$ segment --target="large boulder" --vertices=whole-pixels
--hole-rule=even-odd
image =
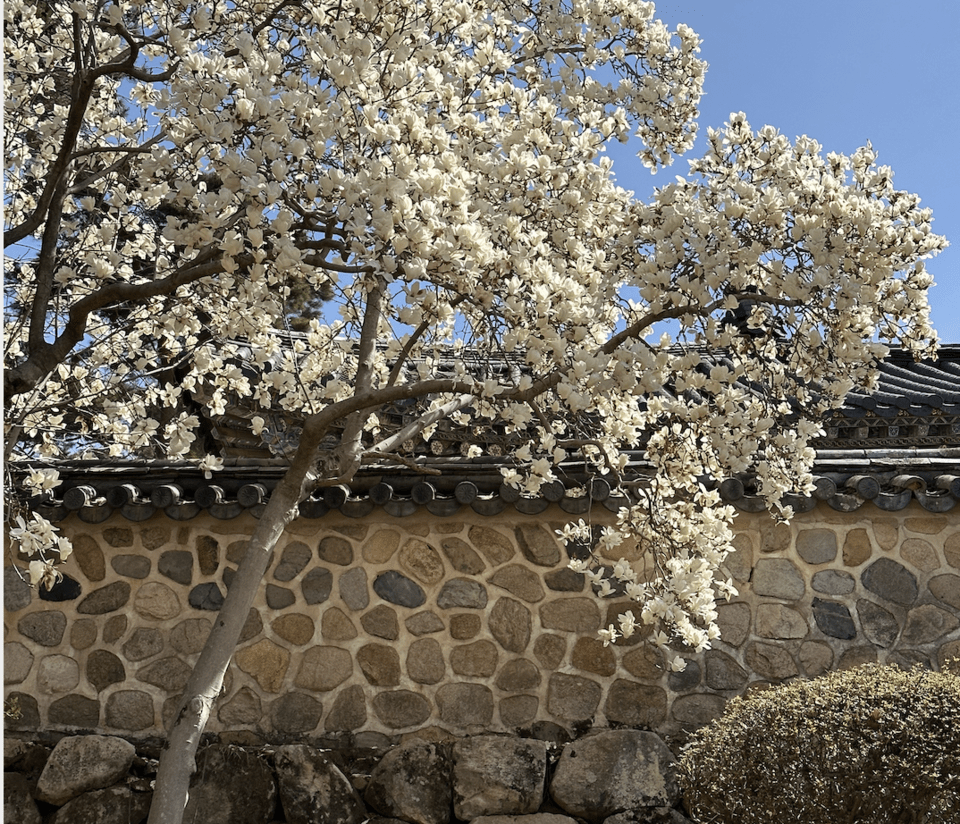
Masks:
[[[115,786],[81,794],[61,807],[51,818],[49,824],[141,824],[146,821],[153,793],[137,793],[124,786]]]
[[[600,821],[615,814],[644,807],[672,807],[680,796],[674,770],[675,757],[655,733],[633,730],[606,730],[565,745],[549,789],[553,799],[564,811],[591,821]]]
[[[109,787],[127,775],[135,756],[134,745],[115,736],[86,735],[63,738],[52,751],[37,784],[36,796],[38,800],[59,806],[87,791]]]
[[[448,824],[451,817],[451,760],[444,747],[433,743],[414,742],[393,748],[384,756],[372,773],[364,796],[367,803],[383,816],[394,817],[417,824]]]
[[[197,769],[191,781],[188,801],[183,817],[184,821],[201,821],[205,824],[266,824],[273,820],[276,806],[277,792],[271,767],[254,753],[237,747],[217,744],[206,748],[197,756]]]
[[[36,804],[31,794],[27,779],[20,773],[5,773],[3,783],[4,806],[3,821],[21,824],[41,824],[41,818]]]
[[[276,765],[281,805],[288,824],[361,824],[367,817],[363,802],[344,774],[326,757],[316,749],[301,743],[281,746],[276,752]]]
[[[542,804],[546,772],[546,743],[538,740],[491,735],[483,735],[460,740],[453,746],[453,791],[454,813],[459,820],[470,821],[481,815],[523,815],[537,812]]]

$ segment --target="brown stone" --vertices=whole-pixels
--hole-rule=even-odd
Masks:
[[[498,660],[498,651],[495,645],[487,640],[481,640],[473,643],[454,647],[450,653],[450,664],[454,673],[468,677],[489,677],[495,673]]]
[[[571,569],[566,567],[549,572],[544,575],[544,582],[550,590],[560,592],[582,592],[586,582],[585,576],[581,573],[575,572]]]
[[[589,679],[564,673],[553,673],[548,680],[547,707],[551,715],[566,721],[583,721],[593,717],[599,704],[602,691],[600,684]]]
[[[651,644],[644,644],[624,654],[621,662],[624,669],[634,677],[647,680],[659,680],[664,672],[664,662],[662,652]]]
[[[454,578],[445,582],[436,599],[436,605],[443,610],[458,608],[465,609],[482,609],[486,607],[488,599],[486,588],[479,582],[471,579],[461,578]]]
[[[481,626],[480,615],[469,613],[461,613],[450,617],[450,636],[456,640],[468,640],[474,637],[479,633]]]
[[[362,541],[367,535],[369,530],[367,526],[363,524],[346,524],[334,527],[334,531],[358,541]]]
[[[960,675],[960,640],[955,640],[942,645],[938,648],[937,659],[939,668]]]
[[[371,685],[385,687],[398,686],[400,681],[400,662],[398,653],[394,648],[381,644],[371,643],[363,646],[356,654],[356,660],[365,678]]]
[[[410,633],[416,636],[420,636],[439,632],[445,630],[445,625],[440,617],[435,613],[431,611],[425,610],[407,618],[405,621],[405,626]]]
[[[257,694],[245,685],[228,701],[219,707],[217,716],[221,723],[228,726],[253,725],[258,723],[262,715],[261,701]]]
[[[532,618],[528,609],[519,602],[506,596],[499,599],[494,605],[488,619],[488,627],[490,632],[501,646],[507,651],[519,653],[525,650],[530,640],[532,627]]]
[[[527,560],[539,566],[550,567],[556,566],[561,561],[561,555],[559,543],[553,534],[543,527],[532,525],[518,526],[514,530],[515,537],[522,553]]]
[[[360,621],[365,632],[371,635],[388,640],[396,640],[399,636],[399,625],[396,611],[391,607],[381,604],[361,616]]]
[[[707,686],[716,690],[741,690],[746,684],[748,679],[747,672],[729,655],[719,650],[711,649],[706,652],[704,657],[705,663],[705,678]]]
[[[48,713],[48,721],[51,725],[76,727],[88,729],[96,729],[100,724],[100,702],[85,696],[73,694],[56,700],[50,705]]]
[[[354,555],[352,544],[346,539],[335,536],[328,536],[320,540],[318,551],[318,556],[321,561],[335,564],[341,566],[349,566],[353,563]]]
[[[937,534],[945,528],[947,523],[945,519],[941,517],[929,517],[907,518],[904,522],[905,528],[913,532],[922,534],[933,535]]]
[[[349,678],[353,671],[353,659],[349,651],[334,646],[313,646],[304,653],[294,682],[296,686],[315,691],[331,691]]]
[[[460,538],[450,537],[441,541],[441,547],[444,554],[456,571],[466,575],[477,575],[485,569],[486,565],[478,553],[468,544]]]
[[[948,565],[960,570],[960,532],[956,532],[945,539],[944,544],[944,556]]]
[[[116,615],[110,617],[103,625],[102,639],[105,643],[112,644],[122,638],[126,631],[128,623],[127,615]]]
[[[752,572],[754,561],[753,541],[749,535],[741,533],[735,536],[733,542],[733,549],[724,560],[723,567],[733,579],[739,582],[748,582]]]
[[[135,662],[141,661],[158,654],[163,650],[164,644],[163,636],[159,629],[151,627],[137,627],[121,648],[124,656],[128,661]]]
[[[280,691],[290,660],[290,652],[268,639],[262,639],[256,643],[241,649],[235,654],[235,660],[240,669],[253,677],[264,691],[275,693]],[[300,682],[300,674],[297,678],[297,686],[303,686]]]
[[[501,722],[506,728],[515,728],[528,726],[535,719],[539,708],[539,699],[534,695],[514,695],[501,698],[499,702],[499,711]]]
[[[322,703],[313,697],[304,693],[288,692],[277,699],[271,704],[270,713],[274,729],[281,733],[294,734],[302,734],[310,732],[316,728],[320,721],[323,709]]]
[[[399,546],[400,536],[398,532],[390,529],[378,529],[363,543],[362,552],[364,560],[368,563],[375,565],[384,564],[390,559]]]
[[[771,519],[763,519],[760,531],[760,551],[766,553],[775,552],[779,552],[788,548],[792,538],[790,527],[783,523],[776,522]]]
[[[134,599],[134,610],[145,619],[159,621],[168,620],[180,614],[181,606],[177,595],[168,585],[158,582],[151,582],[143,585],[139,588]]]
[[[704,726],[722,714],[727,700],[719,695],[707,693],[705,694],[692,694],[678,697],[673,703],[671,710],[671,715],[676,722],[688,728]]]
[[[299,646],[309,643],[313,638],[315,630],[314,622],[309,616],[297,613],[291,613],[280,617],[274,620],[271,625],[272,630],[281,638],[290,643]]]
[[[97,589],[90,593],[79,602],[76,608],[78,613],[99,615],[118,610],[125,606],[130,598],[131,586],[127,581],[116,581]]]
[[[73,558],[83,574],[89,581],[96,582],[104,580],[106,573],[106,568],[104,554],[96,540],[88,534],[76,535],[72,540],[73,546]]]
[[[745,662],[750,669],[762,677],[777,681],[796,676],[798,672],[795,661],[786,649],[776,645],[759,642],[752,642],[747,648]]]
[[[890,518],[879,518],[873,517],[871,520],[871,530],[876,541],[883,550],[889,551],[895,547],[899,539],[899,524],[897,520]]]
[[[133,542],[133,533],[131,529],[127,527],[111,527],[104,530],[103,535],[105,542],[112,547],[119,548],[132,546]]]
[[[828,671],[832,666],[834,657],[832,649],[826,642],[818,641],[807,641],[801,645],[798,657],[804,674],[808,677],[816,677]]]
[[[796,566],[791,560],[784,558],[762,558],[757,561],[752,579],[753,590],[756,595],[765,596],[789,600],[797,600],[805,594],[805,583]]]
[[[531,661],[521,658],[517,658],[506,663],[501,669],[497,676],[495,683],[498,689],[508,692],[522,692],[536,689],[541,684],[541,676],[540,671]]]
[[[351,731],[362,727],[367,721],[366,701],[362,689],[359,685],[354,685],[339,691],[332,707],[324,723],[324,729],[331,732],[344,731]]]
[[[165,526],[152,526],[142,528],[139,533],[142,546],[149,551],[155,550],[169,541],[171,533],[169,528]]]
[[[736,603],[722,603],[717,606],[718,617],[716,621],[721,633],[721,638],[724,643],[736,647],[740,646],[749,635],[751,624],[751,613],[750,606],[745,603],[738,602]]]
[[[431,707],[427,698],[420,694],[407,690],[398,690],[390,692],[380,692],[375,695],[372,701],[374,711],[382,723],[392,729],[399,729],[421,725],[431,715]]]
[[[781,604],[765,603],[757,606],[756,631],[757,635],[768,638],[781,639],[794,639],[806,637],[808,631],[808,623],[801,613],[796,610]]]
[[[548,634],[540,634],[534,644],[534,654],[544,670],[552,671],[559,667],[566,653],[566,641],[559,636]]]
[[[260,634],[263,628],[262,620],[258,609],[254,607],[248,612],[248,616],[241,631],[239,643],[244,643]]]
[[[891,647],[900,633],[900,626],[896,617],[889,611],[867,599],[859,599],[857,603],[857,611],[864,634],[869,641],[882,647]]]
[[[501,533],[488,527],[472,526],[469,531],[469,539],[472,545],[478,549],[491,566],[499,566],[510,560],[515,554],[516,550],[512,541]]]
[[[494,701],[492,691],[484,685],[468,683],[448,683],[437,689],[436,700],[441,722],[459,728],[478,726],[485,727],[489,725],[493,716]]]
[[[24,615],[18,622],[17,626],[20,634],[42,646],[49,647],[57,646],[61,643],[67,624],[66,616],[58,610],[45,610]]]
[[[64,655],[55,654],[47,655],[40,659],[37,669],[36,681],[38,692],[45,694],[60,694],[72,691],[79,684],[79,666],[73,658]]]
[[[659,728],[666,718],[667,696],[665,690],[659,687],[647,685],[624,679],[617,679],[610,686],[603,710],[608,722],[628,725],[634,727]]]
[[[439,642],[431,638],[423,638],[411,643],[406,658],[406,668],[408,676],[415,682],[423,684],[435,684],[442,680],[445,674],[445,666],[443,652]]]
[[[312,551],[305,543],[298,541],[292,541],[285,546],[280,555],[280,559],[275,568],[273,574],[275,580],[283,582],[289,582],[298,576],[312,559],[313,555]]]
[[[346,641],[357,637],[358,631],[349,617],[337,607],[332,607],[325,611],[321,620],[321,633],[324,639],[334,641]]]
[[[909,612],[906,625],[901,637],[901,644],[916,645],[925,644],[940,640],[957,629],[960,624],[960,620],[950,612],[930,604],[926,604],[914,608]]]
[[[153,662],[139,669],[136,674],[138,680],[152,685],[171,693],[177,693],[183,690],[192,671],[191,667],[180,659],[174,656],[170,656]]]
[[[353,611],[360,611],[366,609],[369,605],[369,594],[366,570],[360,566],[346,571],[340,576],[339,585],[340,596],[347,608]]]
[[[121,690],[110,695],[106,702],[105,713],[105,723],[107,727],[132,731],[139,731],[155,726],[155,712],[152,697],[148,694],[138,690]]]
[[[34,662],[34,656],[26,646],[17,642],[9,642],[4,644],[3,657],[4,684],[8,685],[21,683],[25,680],[31,669]]]
[[[72,647],[76,650],[83,650],[88,648],[95,643],[97,636],[97,626],[95,621],[90,618],[82,618],[75,621],[72,625],[70,631],[70,642]]]
[[[170,633],[170,642],[174,649],[183,654],[190,655],[201,651],[212,628],[211,622],[205,618],[190,618],[182,621],[176,625]]]
[[[433,547],[421,540],[412,538],[405,542],[400,551],[399,558],[400,566],[411,575],[422,583],[430,585],[438,582],[443,579],[445,572],[444,564],[439,552]]]
[[[872,646],[862,646],[848,649],[843,652],[838,661],[837,666],[837,670],[851,669],[869,663],[876,663],[878,659],[877,648]]]
[[[867,530],[858,528],[849,531],[844,541],[842,555],[844,565],[848,567],[856,567],[867,561],[871,557],[873,550]]]
[[[199,567],[201,574],[209,576],[215,574],[219,566],[219,544],[216,539],[211,536],[205,535],[201,535],[196,537],[196,550]]]
[[[570,632],[583,633],[595,632],[600,628],[601,618],[599,607],[594,599],[583,597],[562,598],[542,604],[539,608],[539,612],[541,623],[544,629],[553,629]]]
[[[571,657],[571,663],[575,668],[603,676],[613,675],[616,670],[616,659],[613,651],[609,646],[605,647],[598,638],[584,636],[577,639],[574,645]]]
[[[931,578],[928,583],[928,588],[935,598],[945,604],[957,610],[960,610],[960,576],[953,574],[943,574]]]
[[[488,579],[489,583],[506,590],[520,599],[529,603],[534,603],[540,601],[544,598],[544,590],[540,582],[539,576],[531,570],[518,564],[510,564],[499,569]]]
[[[922,539],[911,538],[903,541],[900,550],[901,558],[918,570],[929,572],[941,567],[936,551],[930,542]]]

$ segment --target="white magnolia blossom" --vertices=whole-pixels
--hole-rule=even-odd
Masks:
[[[869,144],[850,156],[827,154],[808,136],[791,141],[768,125],[754,130],[741,112],[710,134],[707,153],[644,199],[616,185],[605,146],[632,139],[644,164],[661,169],[693,145],[705,67],[694,31],[658,21],[653,4],[631,0],[580,0],[522,5],[495,0],[312,0],[304,3],[11,0],[5,3],[5,432],[24,467],[63,457],[190,459],[210,477],[223,460],[203,453],[202,423],[238,405],[251,409],[257,435],[279,414],[342,423],[345,443],[318,456],[315,483],[346,483],[361,465],[402,449],[375,415],[396,400],[422,400],[424,425],[401,441],[429,438],[442,413],[466,428],[503,424],[516,446],[502,481],[535,496],[573,460],[629,497],[613,524],[594,530],[591,519],[563,530],[562,537],[585,552],[571,567],[594,576],[600,593],[627,592],[639,610],[602,631],[608,643],[648,625],[672,668],[683,666],[671,643],[702,651],[717,637],[715,598],[736,592],[722,573],[734,514],[702,480],[753,473],[771,511],[788,518],[787,493],[809,491],[817,423],[854,387],[869,388],[886,342],[900,342],[918,356],[932,352],[925,261],[944,247],[918,197],[899,190]],[[40,519],[12,529],[26,556],[64,546]],[[285,331],[294,304],[305,292],[327,301],[295,337]],[[47,469],[27,469],[29,492],[46,495],[57,479]],[[30,567],[31,578],[51,582],[49,569]]]

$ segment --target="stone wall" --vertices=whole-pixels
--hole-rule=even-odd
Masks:
[[[604,648],[595,635],[627,605],[623,600],[598,601],[580,576],[566,569],[567,554],[552,534],[569,517],[555,505],[541,514],[483,517],[467,509],[443,519],[422,511],[402,519],[380,513],[359,521],[334,513],[293,523],[279,546],[207,729],[244,732],[251,742],[291,740],[365,731],[395,735],[434,725],[455,734],[526,731],[556,725],[572,732],[618,725],[649,728],[671,735],[704,723],[720,712],[727,699],[756,686],[873,660],[934,666],[960,653],[960,510],[932,515],[915,502],[893,514],[869,504],[845,514],[820,504],[785,527],[760,514],[740,513],[736,549],[727,566],[741,593],[719,609],[723,638],[716,648],[691,659],[686,672],[667,674],[657,649],[639,640]],[[158,515],[138,524],[115,515],[99,525],[72,517],[60,525],[76,546],[64,581],[51,593],[31,591],[8,566],[5,570],[5,686],[9,729],[90,730],[141,737],[162,732],[229,585],[254,521],[248,513],[222,522],[205,515],[183,523]]]

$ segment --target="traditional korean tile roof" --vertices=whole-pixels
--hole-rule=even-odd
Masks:
[[[790,502],[798,512],[812,509],[820,499],[839,511],[852,511],[869,502],[882,510],[901,510],[914,498],[929,512],[946,512],[960,500],[960,345],[941,346],[937,360],[917,363],[905,352],[895,351],[881,364],[878,388],[869,394],[851,393],[825,424],[825,434],[816,444],[816,492],[810,497],[793,496]],[[225,520],[249,511],[256,517],[284,469],[284,426],[277,421],[265,442],[253,436],[248,422],[254,413],[234,408],[213,420],[214,432],[223,447],[226,467],[209,480],[192,465],[141,461],[113,463],[65,462],[58,467],[64,483],[42,509],[55,521],[75,511],[82,520],[100,522],[118,510],[133,522],[147,519],[160,510],[175,520],[189,520],[204,511]],[[506,436],[493,425],[486,431],[469,430],[471,440],[481,444],[485,453],[481,458],[465,458],[464,430],[440,428],[431,443],[417,452],[417,462],[434,474],[424,475],[405,468],[366,467],[351,485],[321,489],[301,505],[301,517],[318,518],[335,509],[350,517],[367,517],[380,508],[388,516],[403,517],[423,509],[441,518],[467,508],[483,515],[497,515],[509,507],[526,514],[537,514],[554,502],[571,515],[583,514],[596,503],[615,511],[627,501],[613,493],[605,480],[588,478],[577,464],[562,465],[564,480],[545,485],[537,498],[525,498],[500,482]],[[758,511],[764,507],[747,477],[717,480],[722,498],[745,511]],[[416,411],[399,406],[391,412],[400,420]],[[642,453],[632,455],[636,468],[642,468]]]

